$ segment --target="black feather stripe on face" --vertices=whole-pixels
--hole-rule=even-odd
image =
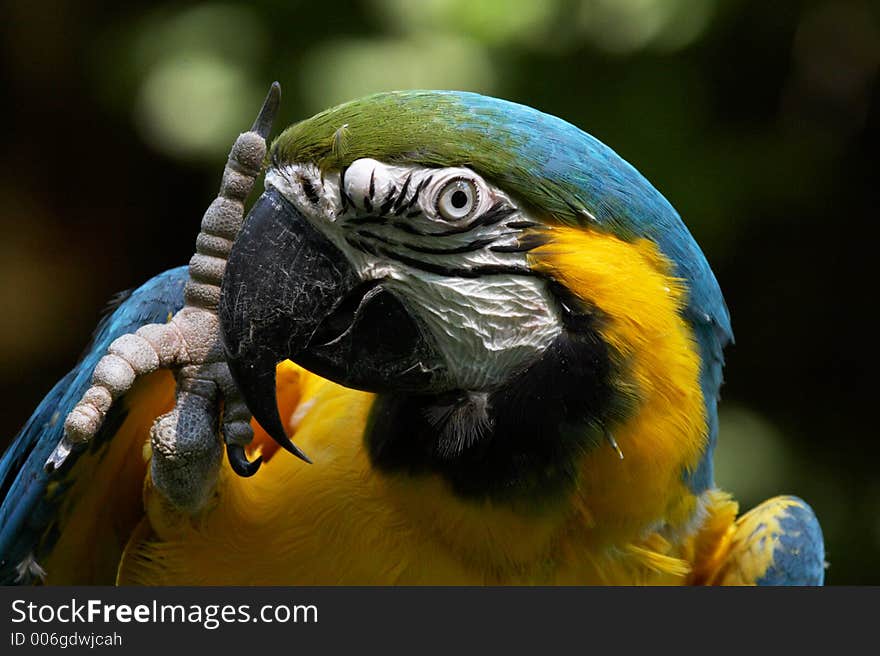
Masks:
[[[560,313],[567,326],[537,361],[497,389],[481,393],[461,391],[437,395],[386,394],[376,397],[364,436],[372,464],[383,472],[416,475],[438,474],[447,480],[457,495],[467,499],[486,499],[518,505],[544,504],[560,499],[576,482],[580,456],[601,444],[606,425],[627,413],[629,402],[617,386],[616,357],[597,329],[604,318],[554,284],[554,293],[560,295]]]
[[[373,255],[379,255],[430,273],[467,278],[505,274],[533,276],[533,272],[525,265],[486,264],[473,266],[454,266],[444,261],[426,261],[419,255],[444,256],[477,253],[485,249],[498,254],[513,254],[524,253],[544,243],[547,239],[538,231],[521,235],[514,229],[487,236],[478,236],[482,228],[494,226],[516,213],[516,209],[502,202],[497,203],[468,224],[438,231],[425,231],[396,216],[410,207],[429,177],[421,181],[413,193],[413,199],[406,201],[406,194],[411,182],[411,174],[405,180],[398,195],[393,186],[375,213],[345,218],[345,225],[354,229],[355,235],[347,234],[346,239],[350,245]],[[516,244],[496,244],[500,239],[518,237]],[[386,229],[384,234],[367,229],[371,226],[380,226]],[[435,244],[434,240],[452,240],[450,245]],[[405,236],[410,236],[431,241],[415,242]],[[475,233],[469,241],[461,244],[460,239],[469,237],[469,233]],[[530,222],[529,226],[540,226]]]
[[[463,267],[453,267],[424,261],[395,252],[390,249],[379,247],[379,252],[383,256],[423,271],[447,277],[468,278],[474,278],[491,275],[516,275],[530,277],[539,277],[539,275],[526,266],[491,264]]]

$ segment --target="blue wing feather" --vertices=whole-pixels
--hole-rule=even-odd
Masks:
[[[740,517],[736,522],[713,582],[722,585],[799,586],[818,586],[824,583],[825,559],[823,535],[819,522],[810,506],[796,496],[778,496],[767,500]]]
[[[790,503],[778,517],[779,531],[770,536],[773,546],[772,556],[768,568],[756,582],[760,586],[821,586],[824,582],[825,555],[823,536],[819,522],[810,506],[797,497],[787,497]]]
[[[18,577],[16,565],[29,555],[41,539],[57,509],[58,490],[50,497],[46,491],[50,483],[60,480],[75,464],[83,449],[72,452],[61,469],[49,475],[43,468],[48,457],[62,438],[64,419],[90,385],[93,370],[113,340],[148,323],[163,323],[183,306],[183,290],[187,277],[187,266],[169,270],[153,278],[132,293],[99,324],[92,341],[77,366],[59,381],[45,397],[19,433],[0,461],[0,584],[14,583]],[[110,416],[95,440],[99,442],[112,438],[115,423]]]

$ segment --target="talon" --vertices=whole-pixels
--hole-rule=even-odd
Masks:
[[[235,444],[226,444],[227,455],[230,465],[235,473],[244,478],[254,475],[259,469],[262,463],[262,456],[257,457],[253,462],[248,460],[244,449],[241,445]]]
[[[295,445],[286,434],[278,409],[275,391],[276,379],[275,365],[269,361],[254,361],[243,363],[229,358],[228,365],[231,373],[253,416],[266,432],[279,446],[307,463],[312,463],[308,456]]]
[[[276,440],[285,450],[302,460],[308,464],[313,464],[312,460],[301,450],[288,438],[285,443]]]
[[[254,132],[260,135],[264,140],[268,138],[269,134],[280,104],[281,94],[280,84],[277,81],[272,83],[259,113],[251,129]]]

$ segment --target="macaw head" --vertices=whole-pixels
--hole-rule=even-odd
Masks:
[[[229,365],[251,411],[268,433],[291,451],[275,402],[275,367],[284,358],[345,386],[378,393],[365,435],[372,460],[380,468],[441,472],[464,494],[499,496],[514,488],[528,495],[576,480],[577,458],[609,441],[618,449],[614,434],[632,438],[634,418],[653,405],[670,406],[669,428],[682,433],[679,474],[707,485],[706,453],[711,451],[722,346],[729,336],[729,320],[717,283],[699,249],[672,207],[638,172],[608,148],[571,124],[521,105],[467,92],[410,91],[379,94],[344,104],[289,127],[272,144],[264,194],[256,201],[232,250],[224,277],[220,310]]]

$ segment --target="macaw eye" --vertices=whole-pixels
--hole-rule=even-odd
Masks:
[[[470,216],[479,203],[479,193],[475,184],[470,180],[463,178],[457,178],[444,185],[437,196],[436,207],[438,214],[448,221],[459,221]]]

